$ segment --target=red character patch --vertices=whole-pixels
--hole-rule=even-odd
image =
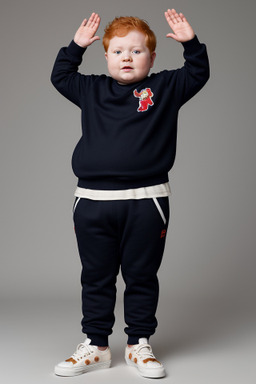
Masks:
[[[135,89],[133,93],[135,97],[139,98],[139,108],[136,110],[139,112],[143,112],[148,110],[149,106],[155,105],[151,98],[154,96],[154,95],[150,88],[145,88],[147,89],[143,89],[141,92],[137,92]]]

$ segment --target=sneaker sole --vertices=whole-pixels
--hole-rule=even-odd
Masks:
[[[63,367],[55,366],[54,373],[58,376],[63,376],[68,377],[80,375],[90,371],[103,369],[110,368],[111,364],[111,359],[110,361],[99,363],[93,364],[89,366],[87,366],[73,367],[72,369]]]
[[[137,368],[137,369],[141,375],[142,376],[148,378],[158,378],[165,377],[165,371],[164,367],[154,368],[143,368],[139,366],[133,362],[129,359],[125,357],[126,362],[128,366],[131,366]]]

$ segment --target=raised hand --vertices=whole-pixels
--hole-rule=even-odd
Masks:
[[[183,14],[181,13],[178,14],[175,9],[168,9],[165,13],[166,20],[173,31],[173,33],[168,33],[165,37],[170,37],[179,42],[185,42],[190,40],[194,38],[195,34],[192,28],[188,22]]]
[[[90,45],[95,41],[100,39],[100,37],[98,36],[94,36],[97,31],[100,24],[100,18],[98,14],[94,13],[93,12],[88,21],[85,18],[76,33],[74,37],[74,42],[80,46],[84,48],[85,48]]]

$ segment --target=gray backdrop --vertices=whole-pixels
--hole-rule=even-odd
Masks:
[[[182,46],[164,35],[170,31],[163,14],[166,9],[173,6],[187,16],[200,40],[207,44],[211,67],[211,77],[205,88],[180,110],[176,164],[170,173],[172,212],[164,259],[159,273],[161,292],[159,311],[163,331],[162,338],[170,331],[169,318],[177,328],[181,321],[190,321],[192,312],[194,323],[204,315],[214,328],[218,322],[216,315],[220,308],[225,308],[227,316],[235,311],[236,315],[244,313],[251,319],[254,313],[255,289],[255,238],[256,210],[255,145],[256,141],[255,118],[255,19],[256,6],[254,1],[221,0],[165,0],[155,1],[147,0],[123,2],[119,0],[43,0],[1,0],[1,89],[1,138],[0,142],[1,188],[1,244],[0,295],[6,323],[11,325],[10,335],[20,333],[20,312],[30,300],[40,309],[41,303],[65,301],[66,308],[72,307],[72,300],[80,300],[80,266],[73,229],[72,210],[76,181],[70,165],[73,149],[80,137],[80,111],[53,88],[49,79],[53,63],[60,47],[69,44],[82,20],[94,11],[101,15],[100,37],[107,22],[120,15],[135,15],[147,20],[158,37],[157,57],[153,71],[178,67],[183,65]],[[90,73],[107,73],[104,51],[100,41],[90,47],[80,71]],[[73,323],[80,333],[80,306]],[[123,282],[118,278],[118,299],[122,298]],[[173,335],[173,345],[184,343]],[[40,317],[35,328],[42,326]],[[234,315],[230,315],[228,322],[232,323]],[[53,359],[65,357],[56,354]],[[46,316],[51,319],[52,311]]]

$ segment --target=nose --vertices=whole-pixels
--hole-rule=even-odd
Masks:
[[[130,55],[126,53],[125,55],[124,53],[123,60],[125,62],[131,62],[132,60],[131,56]]]

